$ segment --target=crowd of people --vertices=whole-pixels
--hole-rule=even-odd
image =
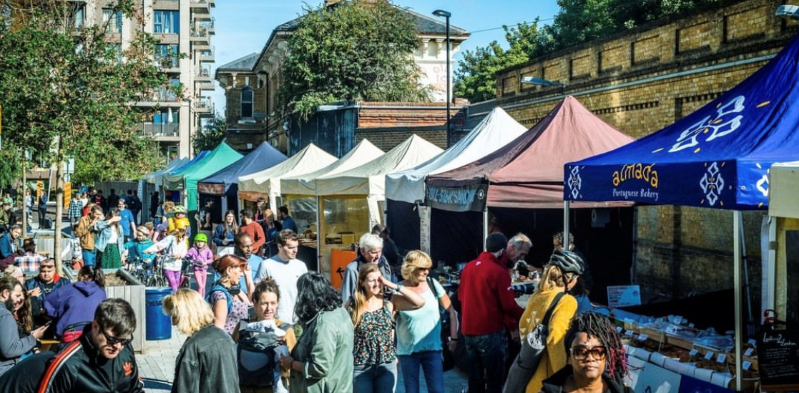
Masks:
[[[383,225],[359,238],[357,258],[344,268],[340,290],[333,287],[327,277],[307,269],[308,263],[297,259],[299,240],[295,224],[283,206],[275,216],[262,200],[255,210],[227,211],[215,225],[209,215],[214,203],[208,201],[196,215],[198,233],[192,235],[185,207],[160,201],[150,215],[156,220],[138,225],[139,204],[112,192],[106,199],[98,190],[92,195],[78,195],[68,214],[80,243],[78,280],[74,284],[56,274],[54,260],[37,256],[32,240],[18,250],[22,229],[12,225],[0,239],[0,260],[6,276],[0,279],[0,392],[136,392],[144,391],[131,344],[137,317],[125,300],[105,298],[103,268],[122,267],[129,263],[154,264],[157,256],[172,293],[163,300],[163,308],[177,329],[188,336],[177,357],[172,392],[394,392],[401,375],[406,393],[419,393],[422,377],[429,392],[444,392],[445,354],[461,350],[468,362],[468,392],[633,392],[621,382],[628,369],[619,334],[609,319],[584,307],[591,287],[590,272],[583,256],[573,248],[574,238],[567,234],[571,247],[564,248],[564,234],[553,235],[553,254],[539,273],[523,262],[533,245],[523,233],[508,239],[500,232],[488,235],[484,252],[462,269],[456,299],[432,274],[433,263],[429,255],[417,249],[401,253]],[[524,308],[517,301],[511,283],[520,273],[541,278]],[[197,291],[180,287],[186,257],[192,259]],[[55,350],[40,350],[40,339],[50,337],[60,343]],[[36,276],[24,281],[23,270],[36,270]],[[214,271],[213,281],[206,285],[207,269]],[[268,243],[276,252],[264,255]]]

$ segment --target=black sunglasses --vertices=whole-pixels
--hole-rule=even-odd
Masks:
[[[586,359],[589,354],[595,359],[599,360],[603,360],[605,358],[607,351],[604,346],[597,346],[592,348],[580,347],[575,347],[571,348],[571,353],[575,360],[581,360]]]
[[[126,339],[110,336],[106,333],[105,329],[101,326],[100,325],[100,330],[106,340],[108,345],[111,345],[122,344],[122,346],[125,346],[129,344],[133,341],[133,335],[131,335],[131,337]]]

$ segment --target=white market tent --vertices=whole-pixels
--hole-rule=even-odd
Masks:
[[[516,121],[502,109],[498,107],[492,110],[473,130],[441,154],[430,160],[410,169],[390,173],[386,175],[385,186],[385,193],[387,199],[409,203],[425,199],[425,178],[429,175],[437,174],[451,170],[479,160],[515,139],[528,129]]]
[[[789,294],[795,293],[795,279],[790,271],[788,264],[790,250],[789,243],[796,240],[795,234],[799,229],[799,200],[796,196],[799,192],[799,161],[773,163],[769,171],[769,218],[768,248],[763,250],[764,259],[763,268],[762,297],[763,309],[771,309],[776,311],[777,318],[781,320],[787,319],[789,309],[795,309],[796,305],[791,303]]]
[[[415,134],[385,154],[360,166],[339,173],[324,175],[316,179],[316,193],[319,202],[320,222],[318,237],[320,244],[319,252],[321,256],[328,257],[327,250],[335,244],[347,245],[358,240],[361,234],[370,230],[373,225],[382,222],[381,202],[385,201],[385,174],[392,172],[413,167],[430,159],[441,153],[443,150]],[[321,257],[322,271],[327,271],[328,258]]]
[[[322,176],[333,176],[349,170],[367,163],[385,154],[385,153],[366,139],[362,139],[352,150],[332,164],[316,171],[296,176],[285,177],[281,179],[281,192],[285,195],[316,195],[316,179]]]
[[[321,196],[344,195],[357,195],[366,196],[370,207],[370,225],[376,224],[382,221],[379,216],[379,212],[376,202],[385,200],[385,174],[409,168],[429,160],[442,152],[443,150],[415,134],[384,155],[365,164],[347,171],[331,175],[327,175],[317,178],[316,183],[317,195]]]
[[[799,191],[799,161],[779,163],[773,164],[770,169],[769,212],[769,216],[793,218],[799,218]]]
[[[331,155],[313,144],[309,145],[291,157],[279,164],[265,170],[244,176],[238,177],[239,198],[244,200],[255,201],[260,197],[268,198],[271,207],[276,207],[276,199],[281,193],[281,178],[298,176],[319,170],[331,164],[337,160],[335,156]]]

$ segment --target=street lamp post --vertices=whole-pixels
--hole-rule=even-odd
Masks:
[[[432,14],[439,17],[444,17],[446,22],[446,102],[446,133],[447,147],[451,146],[450,109],[451,109],[450,76],[450,21],[451,13],[443,10],[435,10]]]

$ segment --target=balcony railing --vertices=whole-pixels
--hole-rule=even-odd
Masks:
[[[180,101],[180,97],[173,91],[165,87],[161,87],[153,90],[150,94],[144,96],[142,101],[147,102],[176,102]]]
[[[202,58],[213,58],[214,56],[214,49],[209,49],[211,50],[207,50],[201,51],[199,56]]]
[[[200,68],[196,75],[197,78],[200,78],[205,79],[210,78],[210,67],[202,67],[204,68]]]
[[[213,105],[212,100],[208,97],[202,97],[204,98],[200,98],[195,101],[195,110],[207,110],[212,109]]]
[[[142,126],[141,131],[143,135],[157,137],[175,137],[179,136],[179,123],[142,123],[141,126]]]
[[[175,56],[166,56],[164,57],[156,57],[154,61],[155,66],[164,69],[175,69],[179,68],[179,57]]]

